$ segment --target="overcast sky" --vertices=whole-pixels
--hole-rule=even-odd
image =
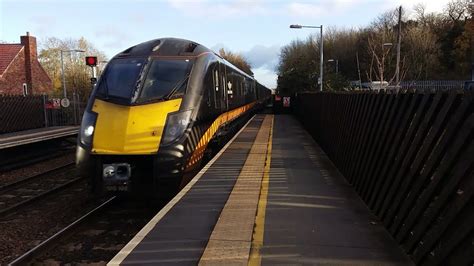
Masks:
[[[293,1],[273,0],[229,0],[225,1],[199,0],[137,0],[133,1],[115,0],[59,0],[0,0],[0,40],[13,43],[19,43],[19,37],[28,31],[40,41],[48,37],[69,38],[78,38],[83,36],[110,57],[129,47],[147,40],[163,37],[175,37],[193,40],[215,50],[223,47],[243,54],[250,62],[258,80],[269,87],[276,88],[276,77],[275,68],[277,64],[280,48],[296,38],[305,39],[308,35],[318,31],[309,29],[294,30],[289,28],[289,24],[319,25],[350,28],[367,25],[383,11],[395,8],[401,4],[408,9],[412,8],[414,1],[406,0],[312,0]],[[424,2],[428,11],[441,11],[448,0],[422,0],[417,2]]]

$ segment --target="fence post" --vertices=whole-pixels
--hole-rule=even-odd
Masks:
[[[43,94],[42,93],[43,107],[43,111],[45,123],[45,127],[48,127],[48,120],[46,107],[46,103],[47,95]]]
[[[74,120],[74,125],[77,125],[77,95],[74,89],[73,98],[72,97],[73,101],[73,110],[74,116],[73,114],[74,118],[73,118]]]
[[[77,93],[76,95],[77,99],[76,97],[77,103],[77,125],[80,125],[82,120],[82,118],[81,113],[82,115],[81,100],[80,93]]]

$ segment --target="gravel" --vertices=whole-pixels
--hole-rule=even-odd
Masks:
[[[33,247],[54,234],[70,223],[95,207],[100,200],[94,199],[88,195],[87,181],[82,182],[56,194],[47,197],[21,210],[6,217],[0,217],[0,244],[0,265],[6,264]]]
[[[75,156],[74,152],[70,154],[34,164],[29,166],[17,169],[6,172],[0,173],[0,186],[14,182],[21,179],[41,173],[54,168],[58,166],[68,164],[66,163],[74,162]]]

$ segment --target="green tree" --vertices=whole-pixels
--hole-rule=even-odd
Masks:
[[[451,0],[442,12],[427,13],[424,5],[415,5],[414,12],[403,12],[401,20],[401,45],[400,76],[401,80],[423,80],[470,79],[472,50],[474,29],[474,21],[466,1],[460,0]],[[336,76],[333,63],[324,62],[324,90],[341,90],[348,87],[348,81],[354,81],[359,80],[359,71],[362,82],[379,80],[394,81],[395,76],[398,24],[398,12],[394,9],[382,13],[367,26],[355,29],[339,29],[327,27],[324,36],[324,58],[338,60],[339,64],[339,70]],[[319,44],[320,40],[312,36],[305,41],[297,40],[281,48],[278,69],[278,91],[283,92],[294,92],[314,90],[318,90],[317,79],[319,72]],[[357,54],[359,59],[359,65],[356,59]]]

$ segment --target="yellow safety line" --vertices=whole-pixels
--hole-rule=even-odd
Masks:
[[[257,212],[252,240],[250,255],[248,263],[249,266],[257,266],[261,265],[261,257],[260,250],[263,245],[264,235],[264,229],[266,208],[267,202],[269,182],[271,161],[272,143],[273,129],[274,117],[272,116],[268,145],[265,164],[264,173],[262,181],[261,190],[259,199]]]

